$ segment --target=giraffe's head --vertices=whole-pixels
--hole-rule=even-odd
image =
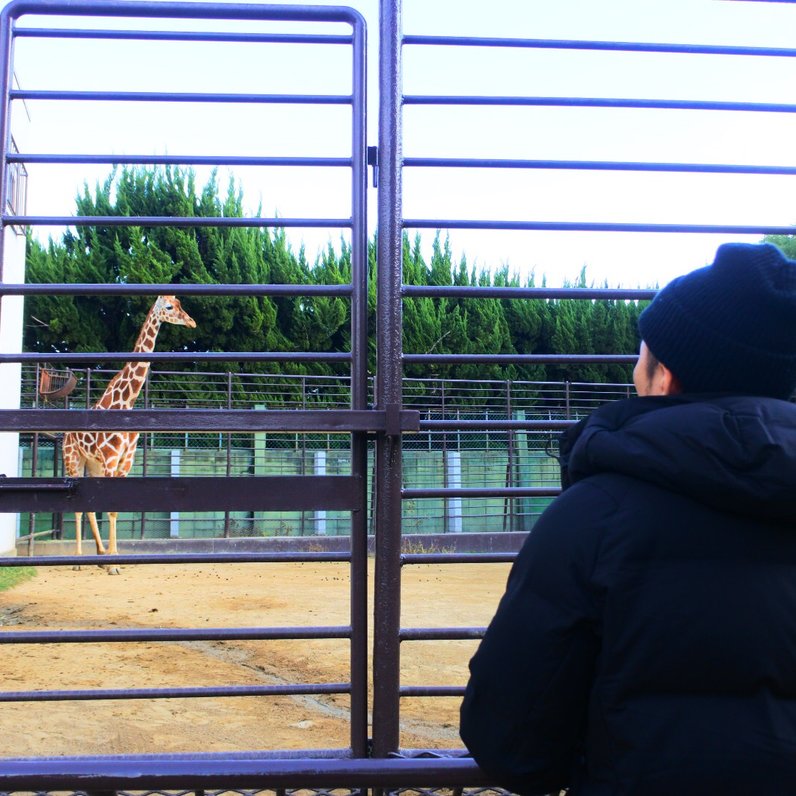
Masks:
[[[152,313],[160,322],[186,326],[190,328],[196,328],[196,322],[182,309],[180,301],[174,295],[166,295],[158,297],[152,309]]]

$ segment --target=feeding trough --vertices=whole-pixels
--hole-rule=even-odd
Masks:
[[[40,370],[38,390],[39,396],[47,400],[51,400],[63,398],[70,394],[74,389],[77,383],[77,379],[72,371],[68,369],[64,370],[55,370],[45,367]]]

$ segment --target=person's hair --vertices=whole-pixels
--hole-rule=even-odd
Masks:
[[[646,375],[649,382],[654,378],[655,372],[660,364],[660,360],[647,348],[646,369]]]
[[[663,364],[653,353],[647,346],[646,376],[650,382],[654,378],[655,372],[659,365]],[[673,383],[675,392],[681,393],[686,391],[677,375],[672,372]]]

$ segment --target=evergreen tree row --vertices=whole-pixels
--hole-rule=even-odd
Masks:
[[[351,280],[351,247],[343,240],[338,250],[331,244],[310,264],[302,247],[296,254],[288,244],[283,230],[246,227],[125,227],[83,226],[44,246],[29,236],[27,254],[27,281],[34,283],[172,283],[179,297],[179,284],[345,284]],[[634,353],[638,347],[636,323],[640,307],[636,302],[601,300],[548,300],[413,297],[404,300],[404,351],[414,353],[536,353],[543,354]],[[161,332],[158,350],[213,351],[343,351],[350,350],[350,301],[345,297],[189,297],[183,304],[197,322],[196,330],[167,326]],[[76,201],[78,216],[243,217],[243,195],[232,180],[222,196],[215,174],[200,191],[190,168],[117,168],[91,193],[86,185]],[[130,351],[152,297],[30,296],[26,298],[24,346],[26,351],[49,352]],[[448,242],[437,235],[429,263],[421,255],[420,238],[403,240],[403,279],[406,284],[534,287],[533,276],[522,282],[507,266],[494,271],[471,269],[464,257],[455,263]],[[631,366],[606,365],[544,366],[449,364],[431,367],[409,366],[406,375],[420,378],[560,380],[626,382],[631,378]],[[280,372],[333,375],[344,372],[329,363],[236,363],[224,364],[239,372]],[[369,336],[371,367],[375,356],[375,240],[369,243]],[[190,370],[219,370],[219,362],[191,364]],[[571,287],[587,287],[585,271]]]

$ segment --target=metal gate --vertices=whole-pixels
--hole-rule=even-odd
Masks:
[[[5,236],[11,227],[82,225],[312,227],[350,229],[352,254],[351,284],[320,287],[267,284],[179,284],[180,296],[342,296],[351,302],[350,352],[232,352],[104,355],[119,361],[322,361],[346,364],[351,378],[350,410],[340,411],[141,410],[132,413],[44,410],[0,410],[0,432],[83,430],[198,431],[319,431],[351,435],[351,476],[227,478],[220,487],[201,478],[141,479],[5,479],[0,486],[0,505],[5,512],[118,508],[232,510],[333,509],[351,512],[351,544],[348,553],[287,553],[267,552],[117,556],[122,565],[215,562],[267,564],[286,560],[348,563],[351,583],[350,622],[342,627],[191,629],[158,632],[127,629],[60,633],[3,631],[0,644],[297,638],[344,638],[350,642],[350,682],[308,686],[300,684],[252,690],[265,698],[274,694],[345,693],[351,698],[351,735],[349,748],[324,750],[259,750],[244,755],[134,756],[2,761],[0,784],[6,791],[245,788],[384,788],[490,785],[462,749],[431,752],[400,747],[400,699],[460,696],[464,688],[437,685],[401,686],[400,649],[404,641],[479,639],[482,627],[403,627],[401,623],[401,568],[432,563],[506,563],[512,554],[404,553],[401,542],[401,501],[453,495],[453,490],[410,490],[402,484],[402,435],[410,431],[461,428],[469,421],[424,420],[403,408],[402,379],[404,364],[464,361],[475,363],[632,363],[634,351],[593,354],[441,355],[402,351],[402,300],[411,296],[589,300],[597,298],[648,299],[652,290],[426,287],[404,285],[401,271],[403,234],[406,229],[470,229],[728,235],[793,234],[792,227],[779,225],[701,224],[557,221],[465,221],[453,218],[405,218],[402,205],[402,175],[405,168],[460,168],[733,175],[794,175],[793,167],[705,163],[425,158],[403,158],[402,115],[404,106],[561,106],[768,114],[794,113],[796,105],[751,102],[544,97],[404,95],[401,78],[402,50],[407,47],[551,49],[686,55],[793,58],[796,50],[690,45],[403,35],[400,0],[380,0],[378,146],[367,148],[365,124],[365,25],[358,13],[346,8],[192,3],[50,2],[44,0],[15,0],[3,11],[0,43],[5,94],[0,122],[3,151],[0,199]],[[21,215],[12,202],[13,177],[22,166],[34,164],[187,164],[286,167],[332,167],[350,171],[350,216],[334,218],[56,217]],[[343,157],[230,156],[76,154],[15,152],[11,140],[11,106],[55,100],[73,102],[199,103],[217,111],[227,103],[347,106],[351,115],[350,151]],[[215,42],[266,46],[287,43],[347,47],[351,54],[351,91],[333,95],[214,92],[195,94],[146,91],[23,90],[13,84],[13,43],[22,37]],[[374,405],[367,405],[367,244],[366,199],[369,164],[378,187],[377,376]],[[158,295],[175,289],[165,284],[16,284],[3,278],[3,297],[43,294],[120,296]],[[278,34],[168,27],[168,21],[243,22],[278,20],[347,26],[347,33]],[[375,444],[375,567],[372,653],[367,648],[367,440]],[[156,19],[159,30],[44,27],[18,24],[25,16]],[[0,701],[140,698],[140,692],[3,692]],[[40,355],[9,351],[0,355],[0,363],[94,362],[96,354]],[[473,420],[477,429],[561,429],[570,421]],[[557,493],[549,488],[469,489],[469,496],[539,497]],[[0,565],[72,566],[76,558],[0,559]],[[165,698],[203,695],[176,688],[148,694]],[[368,660],[373,664],[373,698],[368,697]],[[214,690],[217,696],[235,696],[231,688]]]
[[[172,784],[189,779],[202,788],[220,775],[229,783],[255,785],[266,774],[262,785],[279,787],[278,770],[264,761],[289,757],[304,762],[281,766],[289,771],[302,767],[311,785],[308,759],[329,759],[330,771],[353,771],[344,761],[368,757],[367,452],[368,435],[396,436],[417,419],[395,407],[383,410],[368,407],[367,356],[367,151],[365,133],[366,30],[363,18],[353,9],[200,3],[12,3],[2,12],[3,98],[0,137],[5,142],[0,195],[5,228],[83,226],[316,228],[349,231],[351,254],[351,282],[342,285],[256,284],[90,284],[4,285],[4,297],[44,294],[116,296],[178,294],[182,296],[334,296],[351,302],[350,351],[338,352],[224,351],[109,355],[113,360],[281,362],[290,361],[338,363],[347,369],[351,386],[350,409],[333,411],[179,410],[109,411],[41,409],[4,412],[4,429],[25,432],[76,430],[262,432],[325,432],[350,436],[351,474],[346,476],[259,476],[218,480],[200,477],[101,479],[6,479],[2,485],[3,511],[93,511],[114,506],[122,510],[269,511],[284,509],[347,511],[350,516],[350,549],[345,552],[238,552],[119,555],[115,562],[123,565],[198,563],[347,562],[351,575],[349,621],[345,626],[140,629],[5,632],[1,639],[4,644],[39,644],[262,639],[347,639],[351,650],[349,682],[242,687],[123,689],[3,692],[2,701],[107,700],[145,698],[178,698],[342,694],[350,697],[350,742],[348,748],[321,750],[255,750],[232,761],[202,751],[186,756],[151,756],[142,761],[98,757],[71,764],[63,759],[46,774],[47,761],[35,762],[36,789],[51,787],[53,771],[72,780],[79,767],[89,777],[81,787],[104,790],[108,771],[133,783],[142,764],[149,772],[146,788],[164,776]],[[22,164],[210,166],[336,169],[349,174],[348,214],[329,218],[124,216],[82,217],[26,216],[14,203],[8,186]],[[205,115],[220,114],[230,104],[261,109],[309,106],[348,109],[349,151],[341,156],[235,155],[221,148],[212,154],[114,155],[112,140],[105,152],[17,152],[12,144],[12,123],[29,103],[105,104],[109,114],[119,114],[119,102],[148,107],[199,107]],[[245,92],[232,87],[202,93],[163,91],[160,84],[124,91],[70,86],[58,89],[58,63],[53,59],[50,85],[23,90],[14,81],[14,47],[21,39],[76,42],[113,41],[117,46],[198,43],[217,47],[331,47],[348,51],[350,86],[337,94]],[[93,362],[94,355],[24,354],[3,353],[3,363]],[[4,559],[3,566],[72,566],[82,561],[77,556]],[[10,790],[24,787],[31,763],[6,761],[3,787]],[[261,32],[263,21],[312,24],[307,33]],[[82,563],[97,564],[100,558],[87,556]],[[264,113],[262,124],[276,117]]]

